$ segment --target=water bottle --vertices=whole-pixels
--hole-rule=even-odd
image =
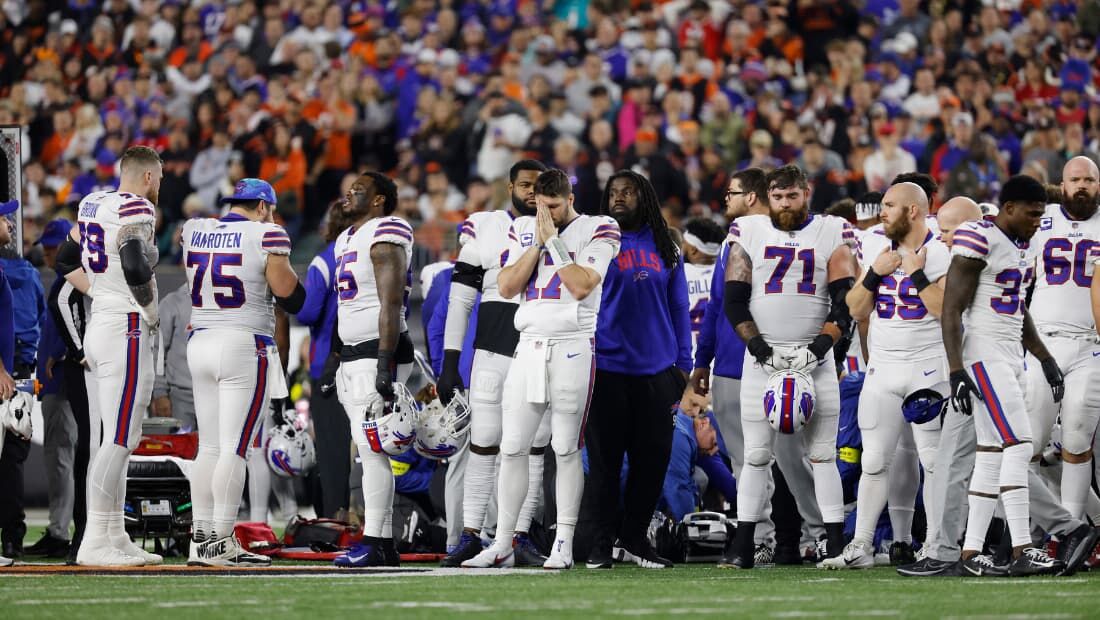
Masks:
[[[39,394],[41,387],[41,383],[36,380],[38,379],[31,378],[27,379],[21,379],[15,380],[15,384],[16,390],[25,392],[34,396]]]

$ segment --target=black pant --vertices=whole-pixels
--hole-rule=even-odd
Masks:
[[[64,362],[64,389],[77,426],[77,440],[74,455],[74,504],[73,517],[75,529],[72,547],[73,553],[78,548],[85,529],[87,513],[86,497],[86,484],[90,458],[90,444],[91,438],[89,406],[83,366],[66,358]]]
[[[3,498],[0,502],[0,540],[3,544],[4,551],[15,556],[21,556],[26,529],[24,506],[24,464],[30,451],[30,441],[19,437],[14,433],[9,431],[4,435],[2,456],[0,456],[0,494]]]
[[[318,476],[321,488],[321,505],[316,507],[317,516],[327,518],[334,518],[338,509],[349,509],[349,476],[351,465],[350,453],[351,435],[348,417],[334,394],[329,397],[322,396],[318,390],[314,390],[310,400],[310,407],[315,433]]]
[[[670,456],[674,427],[672,405],[679,400],[686,383],[679,369],[670,368],[655,375],[629,375],[597,370],[590,414],[585,434],[589,466],[582,504],[583,521],[593,523],[595,530],[595,544],[607,547],[617,536],[630,546],[643,540],[661,494]],[[619,508],[621,475],[624,453],[629,458],[629,471],[625,484],[621,514]]]

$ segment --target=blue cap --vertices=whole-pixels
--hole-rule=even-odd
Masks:
[[[257,200],[263,200],[269,204],[274,205],[277,203],[275,192],[270,184],[265,181],[254,178],[246,178],[239,180],[235,186],[233,195],[222,199],[223,202],[233,202]]]
[[[19,202],[16,198],[7,202],[0,203],[0,216],[5,216],[15,212],[19,209]]]
[[[61,244],[69,234],[73,225],[70,221],[60,218],[51,221],[47,223],[41,235],[35,243],[40,244],[46,247],[55,247]]]

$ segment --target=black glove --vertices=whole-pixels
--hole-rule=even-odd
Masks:
[[[764,339],[761,335],[756,335],[747,342],[746,347],[750,354],[755,358],[757,362],[763,365],[770,362],[773,353],[773,349]]]
[[[459,365],[460,351],[450,350],[444,351],[444,357],[441,374],[437,381],[436,386],[437,395],[444,406],[448,405],[452,399],[456,390],[460,390],[464,389],[459,369]]]
[[[393,352],[388,352],[379,351],[375,384],[375,388],[377,392],[385,401],[390,402],[394,400],[395,394],[393,386]]]
[[[1062,400],[1064,393],[1064,379],[1063,374],[1053,357],[1049,357],[1041,361],[1042,369],[1046,379],[1052,390],[1054,402],[1057,403]]]
[[[321,396],[325,398],[330,398],[336,391],[336,375],[340,362],[339,356],[331,353],[326,359],[320,376],[318,382],[318,386]]]
[[[965,415],[972,415],[973,411],[972,403],[970,398],[972,393],[980,400],[983,398],[966,370],[958,370],[950,373],[951,395],[952,404],[956,410]]]

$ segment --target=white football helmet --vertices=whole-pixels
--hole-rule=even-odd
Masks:
[[[17,390],[9,400],[0,404],[0,422],[8,429],[28,440],[32,435],[32,416],[33,398],[30,394]]]
[[[386,405],[386,411],[376,419],[368,419],[363,422],[362,426],[368,442],[374,452],[397,456],[409,450],[416,438],[417,422],[419,415],[419,407],[414,398],[405,385],[401,383],[393,383],[395,398],[392,405]]]
[[[792,369],[778,370],[770,376],[765,388],[763,400],[765,416],[773,428],[780,433],[792,434],[802,429],[809,421],[814,411],[815,401],[814,385],[812,379],[805,373]]]
[[[453,456],[464,447],[468,440],[470,415],[468,402],[461,391],[457,391],[448,405],[444,407],[438,398],[427,404],[420,413],[414,445],[414,449],[423,457],[433,460],[443,460]]]
[[[276,426],[269,431],[265,446],[266,457],[268,465],[274,473],[282,477],[292,477],[304,475],[315,465],[315,447],[312,439],[305,430],[299,430],[288,424]]]

